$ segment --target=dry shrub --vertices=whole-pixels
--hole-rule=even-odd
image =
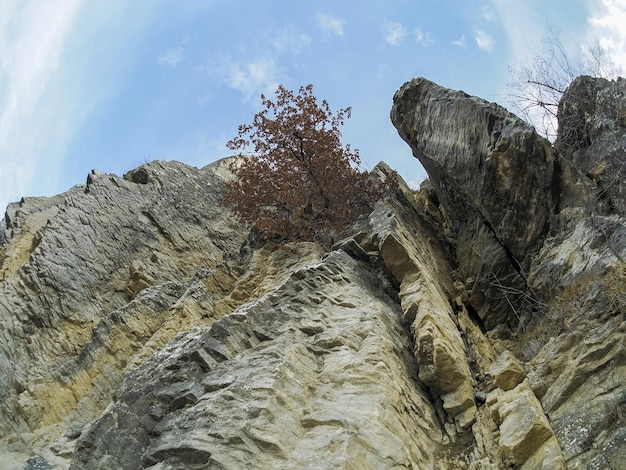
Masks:
[[[626,313],[626,263],[619,263],[603,276],[585,277],[575,281],[567,286],[559,293],[542,309],[535,313],[534,317],[518,339],[515,353],[524,360],[529,360],[536,355],[539,351],[552,337],[556,337],[593,318],[602,318]]]

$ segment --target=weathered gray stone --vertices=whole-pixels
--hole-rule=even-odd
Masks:
[[[612,143],[621,142],[618,107],[602,110],[617,84],[585,79],[578,84],[591,94],[567,92],[567,114],[585,118],[586,150],[559,151],[560,161],[552,162],[550,148],[523,123],[498,106],[418,79],[397,94],[392,115],[432,178],[418,193],[399,180],[329,253],[315,243],[272,244],[256,241],[220,202],[223,182],[232,178],[229,158],[199,170],[176,162],[152,162],[128,173],[124,179],[93,170],[85,184],[53,198],[28,198],[10,205],[0,225],[0,467],[149,468],[471,468],[623,468],[626,407],[621,384],[626,380],[625,322],[624,219],[612,205],[622,193],[611,193],[589,205],[585,195],[608,188],[602,172],[589,173],[584,158],[609,165],[621,159]],[[388,176],[392,169],[382,163],[373,170],[374,178]],[[576,95],[594,99],[576,104]]]
[[[567,463],[575,468],[593,460],[601,461],[600,448],[612,467],[617,465],[620,445],[614,446],[625,415],[610,384],[615,381],[600,378],[611,370],[610,377],[622,377],[621,339],[623,324],[614,316],[625,303],[613,292],[610,302],[605,294],[594,306],[592,289],[586,302],[579,302],[553,320],[563,326],[543,332],[541,316],[549,314],[551,298],[577,282],[602,281],[612,269],[624,270],[626,229],[623,217],[623,180],[625,128],[621,118],[624,106],[623,79],[612,82],[587,78],[576,80],[563,98],[560,135],[556,145],[559,160],[554,162],[546,142],[535,137],[515,118],[493,104],[418,79],[404,85],[395,96],[391,119],[428,172],[447,224],[438,223],[442,230],[457,227],[447,234],[456,246],[456,273],[466,293],[457,297],[457,305],[466,304],[493,333],[492,338],[522,339],[525,343],[537,342],[540,353],[529,368],[531,384],[554,420],[555,432]],[[555,446],[547,445],[527,459],[526,468],[551,467]],[[502,229],[503,209],[529,223],[526,231]],[[595,346],[595,340],[580,341],[607,329],[615,333],[610,346]],[[533,192],[527,206],[515,204],[515,190]],[[492,160],[490,152],[498,153],[499,139],[509,150],[519,149]],[[518,171],[495,171],[504,168],[514,169],[516,160],[529,166]],[[485,189],[496,180],[502,188],[486,195]],[[501,335],[506,326],[520,326],[519,337],[514,331]],[[490,454],[482,459],[498,466],[498,455]],[[486,436],[489,431],[475,426],[474,436]],[[478,360],[472,370],[481,371]],[[514,190],[500,198],[506,188]],[[559,336],[548,341],[545,334]]]
[[[528,377],[531,387],[552,419],[555,433],[569,466],[575,468],[601,455],[602,449],[610,442],[621,442],[617,447],[623,446],[624,414],[626,410],[622,384],[626,371],[626,346],[623,340],[626,334],[626,319],[621,315],[613,316],[603,293],[596,293],[571,313],[576,315],[575,320],[577,327],[560,335],[545,346],[531,362],[532,373]],[[617,458],[612,463],[616,463],[621,459]]]
[[[602,275],[608,270],[626,260],[626,218],[615,215],[609,216],[594,215],[582,218],[572,229],[567,229],[557,235],[546,240],[539,254],[533,260],[529,274],[529,282],[535,291],[543,294],[548,299],[561,289],[582,278]]]
[[[602,215],[615,214],[626,217],[626,183],[623,178],[626,173],[626,80],[622,78],[612,81],[601,78],[583,76],[574,80],[565,92],[559,104],[558,115],[559,129],[555,147],[561,160],[574,169],[577,177],[576,192],[571,191],[571,185],[565,187],[561,205],[583,208],[587,214],[591,210]]]
[[[426,170],[449,220],[457,233],[455,241],[462,277],[475,279],[475,291],[469,301],[489,329],[501,323],[517,326],[528,309],[526,280],[522,274],[529,264],[528,255],[536,249],[547,232],[553,209],[552,192],[554,158],[549,142],[537,134],[531,126],[499,106],[458,91],[449,90],[420,77],[403,85],[394,96],[391,118],[400,135],[409,145]]]
[[[93,420],[108,403],[113,389],[124,376],[126,365],[134,362],[147,342],[149,351],[162,343],[153,335],[167,326],[170,307],[182,296],[198,270],[202,267],[225,279],[224,290],[236,279],[228,276],[227,255],[237,252],[245,236],[243,228],[220,203],[221,179],[209,167],[200,170],[175,162],[153,162],[134,171],[148,175],[142,184],[93,171],[86,186],[76,186],[66,193],[52,198],[27,198],[8,207],[0,271],[0,418],[1,438],[10,438],[12,443],[0,440],[0,448],[20,451],[55,438],[54,426],[48,435],[41,435],[40,430],[64,421],[83,422]],[[209,294],[215,299],[230,293],[219,289]]]
[[[112,405],[79,441],[71,468],[141,468],[162,464],[186,468],[211,465],[226,468],[345,468],[364,466],[387,469],[396,466],[434,468],[434,450],[441,438],[433,408],[412,373],[415,367],[398,303],[378,287],[379,280],[370,268],[338,250],[317,264],[298,270],[274,292],[207,327],[192,330],[160,350],[140,368],[129,374],[117,391]],[[189,391],[201,387],[199,391],[189,398]],[[209,358],[198,362],[199,355]]]
[[[551,192],[553,159],[550,143],[537,134],[532,127],[500,106],[461,92],[444,88],[420,77],[405,84],[395,94],[391,118],[400,135],[409,145],[426,170],[449,216],[460,223],[467,221],[472,223],[479,214],[512,254],[521,261],[531,248],[542,239],[552,210]]]
[[[490,330],[499,326],[515,328],[520,322],[524,314],[528,309],[528,287],[526,281],[505,248],[498,242],[493,233],[485,224],[477,223],[474,230],[460,235],[458,239],[457,249],[458,275],[462,280],[472,279],[468,303],[481,319],[486,328]]]

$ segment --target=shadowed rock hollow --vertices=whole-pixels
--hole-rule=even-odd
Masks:
[[[26,198],[9,206],[0,227],[0,468],[138,469],[263,468],[340,468],[491,469],[626,468],[625,329],[626,281],[623,167],[626,159],[626,83],[580,77],[567,90],[560,107],[560,134],[554,146],[536,134],[534,129],[498,105],[419,79],[404,84],[394,97],[391,120],[430,175],[420,191],[410,191],[401,180],[328,252],[315,243],[259,244],[220,202],[224,181],[230,178],[227,159],[199,169],[175,162],[150,162],[121,177],[93,171],[86,183],[53,198]],[[387,174],[391,169],[380,163],[374,173]]]

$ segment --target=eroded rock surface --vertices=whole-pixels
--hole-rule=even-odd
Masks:
[[[404,85],[395,96],[391,119],[431,176],[421,191],[411,191],[401,180],[328,251],[315,243],[261,243],[220,203],[224,181],[232,177],[227,159],[198,170],[176,162],[151,162],[120,177],[93,171],[85,184],[52,198],[28,198],[10,205],[0,227],[0,468],[57,468],[61,469],[336,468],[503,469],[626,468],[626,402],[622,385],[626,380],[626,266],[626,230],[621,177],[608,180],[603,168],[619,176],[624,158],[623,83],[583,78],[573,83],[562,104],[562,132],[554,149],[528,125],[495,104],[418,79]],[[392,169],[380,163],[373,175],[387,176]],[[566,140],[575,134],[586,136],[577,142]]]
[[[615,378],[624,379],[624,335],[626,300],[626,220],[623,216],[623,172],[626,159],[626,131],[622,117],[624,105],[624,79],[613,81],[580,77],[571,85],[560,104],[559,134],[554,150],[528,126],[495,104],[418,79],[404,85],[395,96],[391,116],[400,133],[429,173],[436,200],[454,235],[449,236],[456,255],[453,263],[463,305],[480,316],[493,352],[488,354],[479,336],[466,335],[466,341],[494,359],[489,367],[478,361],[472,367],[481,397],[487,391],[490,410],[503,410],[510,420],[497,412],[486,418],[479,406],[473,433],[478,451],[488,439],[489,419],[495,419],[503,461],[526,468],[612,468],[624,468],[624,409],[622,388],[616,385]],[[525,230],[507,223],[508,217],[528,224]],[[495,462],[493,453],[487,458],[477,455],[475,462]],[[528,377],[522,396],[517,392],[526,373]],[[489,378],[487,387],[480,380],[480,371]],[[467,350],[471,359],[473,347]],[[508,349],[520,355],[517,359]]]
[[[532,127],[500,106],[458,91],[449,90],[420,77],[403,85],[394,97],[391,118],[400,135],[409,145],[426,170],[454,230],[461,277],[473,281],[472,305],[489,328],[502,324],[517,325],[521,319],[518,311],[525,309],[527,285],[524,273],[528,266],[530,253],[537,249],[547,230],[553,206],[552,188],[554,156],[549,142],[537,134]],[[499,285],[511,288],[505,298]]]
[[[391,118],[403,139],[411,146],[414,156],[418,158],[426,170],[451,218],[456,222],[473,224],[479,215],[513,255],[521,261],[532,247],[540,240],[545,231],[552,207],[551,189],[553,174],[553,155],[549,142],[537,134],[531,126],[498,105],[464,93],[444,88],[421,78],[404,84],[395,95]]]
[[[88,178],[88,182],[54,198],[27,198],[8,207],[3,229],[0,308],[0,422],[4,449],[20,453],[47,442],[72,424],[89,422],[97,416],[110,400],[114,388],[140,356],[147,356],[183,329],[213,321],[210,306],[229,294],[237,276],[227,255],[237,252],[245,236],[244,228],[219,204],[222,180],[210,167],[200,170],[178,163],[153,162],[129,173],[125,179],[94,171]],[[193,319],[178,302],[191,294],[196,302],[203,302],[203,312]],[[176,313],[175,326],[171,327],[171,317]]]
[[[570,165],[575,169],[575,174],[579,179],[577,189],[581,194],[574,193],[571,188],[565,188],[561,204],[565,206],[570,205],[586,210],[586,215],[590,215],[588,209],[590,205],[596,213],[626,215],[626,184],[623,177],[626,172],[626,161],[624,157],[626,146],[626,80],[622,77],[614,81],[586,76],[582,76],[573,81],[566,91],[559,105],[558,114],[558,136],[554,146],[563,162],[563,174]]]
[[[221,319],[211,327],[192,330],[166,346],[124,380],[108,410],[78,442],[71,468],[141,468],[158,464],[170,468],[201,466],[228,468],[389,468],[398,467],[435,468],[433,443],[440,442],[439,428],[429,398],[416,382],[414,361],[398,302],[381,288],[381,281],[369,266],[338,250],[316,264],[296,271],[275,291]],[[402,437],[415,436],[409,444]]]

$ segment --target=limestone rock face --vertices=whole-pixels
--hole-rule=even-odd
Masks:
[[[603,468],[607,460],[613,468],[623,468],[626,456],[626,447],[624,437],[626,404],[623,385],[626,374],[626,320],[624,316],[626,301],[626,272],[614,273],[610,276],[615,279],[610,283],[595,281],[588,289],[581,289],[581,297],[567,304],[572,311],[566,312],[560,320],[565,325],[574,325],[549,341],[530,362],[529,385],[540,400],[543,408],[552,420],[554,432],[568,463],[568,468],[584,468],[588,465]]]
[[[420,160],[442,199],[443,204],[452,219],[472,223],[478,214],[517,259],[521,260],[543,235],[552,209],[551,188],[553,173],[553,156],[549,142],[537,134],[531,126],[496,104],[456,91],[450,90],[422,78],[406,83],[396,93],[390,117],[403,139],[411,146],[414,156]]]
[[[397,301],[382,289],[380,280],[370,267],[339,250],[315,264],[294,272],[279,288],[255,302],[246,305],[208,327],[194,329],[176,339],[131,373],[117,390],[113,402],[94,426],[79,439],[71,468],[142,468],[158,465],[162,468],[345,468],[353,467],[378,468],[408,467],[435,468],[433,445],[441,440],[435,413],[426,394],[415,380],[415,363]],[[410,442],[402,437],[412,435]]]
[[[153,162],[129,173],[125,179],[93,171],[85,186],[76,186],[66,193],[52,198],[28,198],[8,206],[3,229],[0,296],[0,425],[8,450],[22,451],[50,438],[70,423],[87,423],[96,417],[110,400],[114,388],[137,360],[171,339],[183,328],[212,321],[213,312],[205,308],[200,315],[191,316],[178,300],[193,295],[194,301],[209,306],[229,294],[236,278],[227,255],[238,250],[245,236],[244,228],[219,203],[222,180],[210,167],[200,170],[174,162]],[[170,325],[174,313],[175,328]]]
[[[533,259],[529,274],[529,283],[536,292],[544,292],[547,298],[560,288],[567,286],[579,279],[594,275],[600,275],[626,260],[626,218],[616,215],[606,216],[593,214],[579,220],[572,229],[562,231],[546,239],[538,256]]]
[[[525,464],[532,457],[533,464],[527,463],[526,466],[530,468],[545,468],[564,469],[565,465],[559,447],[547,418],[543,412],[541,405],[527,383],[523,382],[516,387],[504,392],[498,389],[492,393],[488,400],[494,421],[498,424],[500,433],[499,445],[506,457],[507,461],[515,465]]]
[[[525,373],[522,365],[518,359],[509,351],[505,351],[490,365],[489,372],[493,378],[496,386],[506,391],[515,388],[523,380]]]
[[[443,409],[464,430],[474,422],[475,405],[472,388],[472,376],[467,359],[466,347],[463,341],[460,328],[456,325],[456,316],[453,302],[453,290],[450,264],[445,250],[436,237],[422,222],[422,216],[409,204],[400,204],[401,199],[389,199],[378,205],[370,217],[371,227],[368,231],[372,240],[379,240],[378,253],[385,265],[400,285],[400,295],[402,310],[411,323],[419,369],[419,377],[442,402]],[[417,240],[431,240],[426,245]],[[404,196],[410,201],[410,197],[405,190]],[[369,245],[373,242],[364,241]]]
[[[461,274],[465,279],[473,279],[472,305],[489,328],[501,323],[517,324],[520,316],[515,312],[523,308],[524,296],[517,294],[527,291],[523,272],[528,262],[528,255],[537,248],[547,230],[553,206],[552,191],[554,158],[549,142],[537,134],[531,126],[499,106],[461,92],[449,90],[420,77],[403,85],[394,97],[391,118],[401,137],[411,146],[414,156],[420,160],[435,188],[443,209],[457,232],[457,255],[463,270]],[[504,299],[498,284],[512,287],[508,297]]]
[[[623,269],[626,258],[626,227],[623,180],[626,130],[623,122],[624,80],[609,81],[582,77],[573,82],[560,103],[559,134],[554,150],[525,124],[497,105],[418,79],[407,83],[396,93],[390,118],[428,172],[434,195],[428,196],[444,216],[439,222],[455,250],[453,266],[458,293],[457,303],[478,315],[488,338],[487,345],[468,322],[458,322],[464,333],[467,357],[471,360],[478,354],[492,358],[490,363],[469,361],[477,396],[493,396],[491,388],[512,397],[527,372],[524,400],[532,409],[512,405],[509,421],[496,413],[488,416],[479,405],[473,430],[477,448],[487,447],[497,429],[502,460],[524,468],[561,468],[582,468],[588,464],[600,468],[624,468],[624,404],[614,378],[624,378],[623,340],[626,279]],[[496,462],[498,457],[487,451],[488,457],[477,455],[474,462]],[[525,230],[506,223],[508,216],[528,224]],[[510,351],[532,361],[523,364]],[[481,388],[483,377],[489,377],[488,387]],[[531,442],[532,451],[523,450]],[[517,397],[509,403],[522,403]],[[524,432],[522,422],[530,423]],[[457,319],[464,319],[462,308]]]
[[[548,238],[543,245],[541,254],[533,262],[531,268],[531,282],[535,290],[553,292],[556,287],[563,287],[582,277],[603,272],[626,259],[626,184],[624,180],[626,169],[626,81],[620,78],[615,81],[582,76],[574,80],[565,93],[559,106],[559,130],[555,148],[559,157],[556,171],[558,211],[553,218],[554,225]]]
[[[618,174],[623,155],[620,92],[623,83],[582,78],[564,96],[562,132],[554,150],[526,124],[497,105],[418,79],[403,86],[393,100],[392,119],[432,178],[420,191],[411,191],[401,179],[328,250],[313,242],[283,243],[259,240],[221,204],[224,182],[233,178],[229,158],[199,169],[175,162],[150,162],[120,177],[93,171],[84,184],[52,198],[26,198],[9,206],[0,226],[0,469],[242,469],[342,468],[497,469],[626,468],[626,403],[622,384],[626,382],[626,225],[620,201],[622,184],[588,168],[589,162]],[[372,171],[373,178],[388,176],[392,170],[382,162]],[[569,129],[586,138],[571,143]]]
[[[564,94],[558,108],[558,136],[555,146],[560,158],[564,160],[564,165],[571,165],[579,178],[578,189],[582,191],[585,197],[572,198],[565,194],[563,203],[581,207],[581,200],[594,206],[595,211],[606,214],[616,214],[626,217],[626,183],[624,179],[626,168],[624,157],[626,153],[626,80],[622,78],[612,81],[600,78],[582,76],[573,81]]]

